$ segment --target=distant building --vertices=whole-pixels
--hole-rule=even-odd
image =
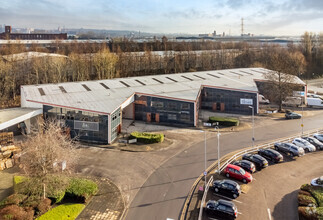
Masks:
[[[199,37],[212,37],[212,34],[199,34]]]
[[[0,34],[0,39],[7,40],[57,40],[55,39],[63,40],[67,39],[67,33],[52,34],[48,33],[12,33],[12,29],[11,26],[5,26],[5,32],[1,33]]]

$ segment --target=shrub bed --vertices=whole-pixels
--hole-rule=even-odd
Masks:
[[[239,120],[236,118],[229,118],[221,117],[217,117],[211,116],[213,117],[209,117],[209,121],[207,122],[211,123],[218,122],[220,126],[238,126],[239,124]]]
[[[56,207],[48,211],[48,212],[41,216],[36,219],[37,220],[47,220],[51,219],[70,220],[74,220],[82,211],[85,207],[85,205],[83,204],[70,204],[66,203],[68,204],[63,204]]]
[[[130,135],[130,139],[137,139],[137,141],[143,143],[148,144],[155,143],[159,143],[163,142],[164,138],[164,135],[162,134],[157,134],[142,132],[132,132]]]
[[[312,186],[308,184],[305,184],[301,186],[301,190],[298,195],[299,207],[298,206],[299,219],[303,220],[315,220],[319,219],[319,220],[323,219],[323,187],[317,186]]]
[[[66,197],[77,201],[80,202],[86,202],[91,196],[96,194],[98,190],[98,187],[96,183],[90,180],[78,178],[72,178],[70,181],[68,188],[66,190]]]

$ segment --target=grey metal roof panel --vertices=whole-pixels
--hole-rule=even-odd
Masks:
[[[265,73],[272,71],[262,68],[244,68],[238,69],[219,70],[196,72],[173,74],[155,75],[123,78],[100,80],[93,81],[77,82],[23,86],[24,91],[26,95],[26,99],[39,102],[55,104],[68,107],[82,109],[86,109],[90,111],[102,112],[107,114],[112,112],[117,108],[129,97],[135,93],[140,93],[166,97],[177,99],[195,100],[202,85],[226,89],[242,90],[254,92],[259,92],[254,80],[266,80]],[[37,88],[43,88],[45,95],[41,96]],[[295,77],[295,83],[305,84],[297,77]],[[63,86],[67,93],[63,93],[58,87]],[[85,84],[91,91],[87,91],[81,84]],[[104,83],[109,89],[104,87],[99,83]],[[136,81],[136,79],[145,84],[144,86]],[[204,80],[193,75],[195,75],[205,78]],[[208,75],[209,74],[216,75],[218,78]],[[129,87],[119,82],[121,81],[129,86]],[[166,77],[173,79],[174,80],[167,79]]]

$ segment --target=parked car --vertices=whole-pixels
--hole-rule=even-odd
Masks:
[[[311,184],[313,186],[319,186],[323,187],[323,176],[319,177],[314,179],[312,179]]]
[[[257,154],[244,154],[242,157],[243,160],[247,160],[253,162],[256,166],[257,169],[261,169],[267,167],[268,165],[268,161],[264,158],[261,156]]]
[[[218,193],[224,194],[234,198],[237,198],[241,193],[241,189],[239,184],[234,181],[226,179],[222,180],[217,180],[213,182],[214,191]]]
[[[290,143],[275,143],[274,146],[275,150],[282,152],[288,155],[291,155],[292,157],[297,156],[301,156],[305,155],[304,149],[300,147]]]
[[[283,157],[280,153],[275,150],[271,149],[260,149],[258,152],[258,154],[269,160],[270,160],[276,163],[281,162],[283,162]]]
[[[295,138],[292,143],[296,145],[297,146],[302,147],[305,151],[306,152],[312,152],[316,151],[316,150],[315,146],[311,144],[307,141],[301,138]]]
[[[256,167],[255,167],[254,163],[251,162],[247,160],[237,160],[239,161],[235,161],[231,164],[238,166],[242,168],[246,171],[252,174],[253,173],[256,171]]]
[[[300,119],[302,116],[303,115],[293,112],[287,112],[285,115],[285,119]]]
[[[215,217],[220,217],[226,219],[236,219],[238,214],[237,208],[234,203],[224,200],[220,199],[217,201],[213,200],[209,200],[206,205],[206,209],[205,207],[206,213],[207,213]]]
[[[318,140],[323,143],[323,134],[315,134],[312,136]]]
[[[244,169],[238,166],[230,164],[228,164],[224,171],[224,173],[228,178],[231,177],[240,180],[245,183],[251,182],[252,180],[252,175],[244,170]]]
[[[323,150],[323,143],[316,139],[317,138],[309,137],[302,137],[302,138],[310,143],[315,146],[317,150]]]

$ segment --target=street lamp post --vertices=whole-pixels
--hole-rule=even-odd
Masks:
[[[215,129],[217,132],[217,143],[218,157],[218,173],[220,173],[220,136],[219,129],[216,125]]]
[[[255,142],[254,127],[254,107],[252,106],[247,106],[252,109],[252,146],[254,146]]]
[[[302,107],[302,115],[301,119],[302,117],[302,122],[301,126],[302,130],[302,137],[303,135],[303,126],[304,128],[303,119],[303,104]]]
[[[206,172],[207,166],[207,157],[206,153],[207,155],[206,150],[206,131],[200,131],[204,133],[204,152],[205,150],[204,155],[204,172],[203,172],[205,179],[205,187],[206,189],[207,179],[207,170]]]

